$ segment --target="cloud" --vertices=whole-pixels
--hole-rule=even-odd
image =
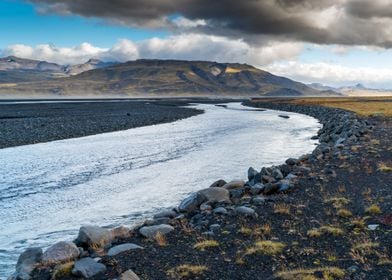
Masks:
[[[242,40],[238,39],[230,39],[225,37],[199,34],[182,34],[170,36],[166,38],[156,38],[135,42],[124,39],[118,41],[115,45],[110,48],[100,48],[87,43],[82,44],[71,48],[63,48],[45,44],[33,47],[25,45],[12,45],[8,47],[1,52],[3,56],[14,55],[19,57],[56,62],[62,64],[72,64],[84,62],[91,58],[95,58],[107,61],[116,61],[123,62],[140,58],[163,59],[211,60],[221,62],[233,62],[246,63],[259,66],[267,65],[273,62],[288,59],[294,59],[302,50],[304,46],[300,43],[278,42],[267,41],[264,45],[257,46],[253,46]]]
[[[268,70],[276,74],[292,78],[293,79],[302,81],[306,83],[320,83],[333,86],[350,86],[355,84],[362,83],[367,86],[379,88],[392,88],[392,69],[384,68],[360,67],[349,67],[337,64],[323,63],[303,63],[296,61],[289,61],[291,62],[275,63],[265,68]]]
[[[164,0],[72,0],[28,0],[35,4],[40,12],[46,13],[75,14],[90,18],[102,18],[112,22],[132,26],[159,28],[168,28],[176,32],[184,32],[183,28],[187,29],[192,28],[194,32],[243,39],[255,45],[260,39],[264,40],[266,35],[274,40],[283,40],[308,42],[320,44],[361,45],[372,45],[388,48],[392,47],[392,32],[390,28],[392,21],[392,7],[389,0],[245,0],[241,1],[235,0]],[[178,20],[172,15],[180,15],[182,19]]]

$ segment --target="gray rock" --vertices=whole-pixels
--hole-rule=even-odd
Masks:
[[[276,179],[283,179],[284,177],[280,169],[276,168],[274,168],[272,172],[272,176]]]
[[[240,188],[238,189],[233,189],[229,191],[231,192],[229,192],[231,197],[234,198],[240,198],[245,194],[245,190],[244,188]]]
[[[172,226],[163,224],[161,225],[147,226],[143,227],[139,230],[140,234],[147,238],[154,238],[157,234],[159,232],[164,235],[165,235],[173,231],[174,229]]]
[[[235,209],[235,213],[239,215],[250,216],[255,216],[255,210],[254,210],[251,208],[244,206],[239,206],[241,207],[236,207]]]
[[[290,180],[297,178],[297,176],[292,173],[288,174],[285,178],[285,179]]]
[[[214,224],[209,227],[210,231],[214,232],[215,233],[219,232],[219,231],[221,228],[222,227],[218,224]]]
[[[92,247],[105,248],[110,247],[112,240],[112,235],[111,231],[108,230],[97,226],[82,226],[79,231],[79,234],[76,240],[77,244],[86,245],[90,248]]]
[[[250,191],[252,195],[256,195],[260,193],[264,188],[264,185],[260,183],[258,183],[253,186],[251,186]]]
[[[111,248],[110,249],[107,254],[109,256],[114,256],[121,253],[128,251],[135,250],[140,250],[144,248],[142,247],[132,243],[126,243],[124,244],[118,245]]]
[[[228,183],[224,180],[219,180],[215,182],[209,187],[222,187]]]
[[[193,193],[188,197],[183,200],[178,207],[180,212],[187,212],[189,213],[194,211],[197,210],[200,205],[205,201],[203,196],[198,193]]]
[[[253,196],[251,203],[257,206],[263,205],[266,201],[266,199],[264,197],[260,196],[255,196],[254,198]]]
[[[52,264],[57,263],[61,263],[70,261],[74,260],[78,258],[80,253],[78,247],[72,242],[66,242],[62,241],[55,244],[48,248],[44,253],[42,258],[42,262]]]
[[[284,162],[288,165],[292,165],[291,166],[298,164],[299,161],[298,160],[293,158],[290,158],[288,159]]]
[[[254,179],[254,177],[259,173],[252,167],[251,166],[248,170],[248,180],[250,181]]]
[[[217,207],[219,208],[215,208],[213,211],[214,214],[218,214],[223,215],[227,214],[229,212],[223,207]]]
[[[174,218],[178,215],[177,214],[174,210],[164,210],[158,213],[153,216],[154,219],[165,218]]]
[[[112,235],[112,238],[115,239],[122,238],[126,238],[130,236],[131,230],[130,228],[123,226],[119,226],[110,230]]]
[[[204,199],[205,202],[212,203],[223,202],[227,203],[231,203],[230,198],[230,194],[228,190],[224,188],[221,188],[212,187],[205,189],[198,192]]]
[[[243,188],[245,186],[245,182],[241,180],[237,180],[239,181],[232,181],[223,186],[223,188],[227,189],[228,190],[240,188]]]
[[[29,279],[31,278],[30,274],[37,266],[42,260],[42,257],[43,253],[41,248],[29,248],[19,256],[16,266],[16,270],[12,277],[16,279],[24,280]]]
[[[289,119],[291,117],[287,115],[280,115],[278,116],[285,119]]]
[[[279,190],[277,191],[282,192],[289,190],[291,187],[292,189],[292,185],[289,180],[284,179],[280,181],[279,180],[278,186]]]
[[[170,224],[172,220],[172,219],[165,217],[167,218],[160,218],[154,219],[152,224],[150,225],[157,225],[166,224]]]
[[[83,258],[74,263],[74,267],[72,271],[72,274],[76,276],[80,276],[86,278],[90,278],[100,273],[102,273],[106,271],[106,266],[100,263],[97,263],[94,259],[90,258]]]
[[[125,272],[121,274],[120,279],[121,280],[140,280],[140,279],[132,270],[129,270],[125,271]]]

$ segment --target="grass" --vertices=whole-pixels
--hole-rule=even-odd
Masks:
[[[279,203],[274,205],[274,213],[281,214],[289,215],[290,213],[290,206],[286,204],[282,203]]]
[[[162,247],[167,246],[167,240],[165,236],[165,235],[160,232],[158,232],[155,236],[155,238],[154,238],[158,245]]]
[[[382,213],[381,209],[380,208],[377,204],[372,204],[372,205],[368,207],[365,209],[365,213],[374,215],[378,215]]]
[[[323,201],[328,204],[332,204],[336,209],[341,208],[350,203],[350,200],[346,198],[342,197],[332,197],[334,198],[330,198]]]
[[[59,279],[69,277],[71,276],[73,267],[74,266],[74,262],[70,262],[56,266],[52,275],[52,279]]]
[[[275,276],[281,279],[288,280],[312,280],[321,279],[319,278],[314,275],[318,272],[322,275],[323,279],[327,280],[336,279],[342,279],[345,275],[345,271],[337,267],[324,267],[322,268],[304,269],[300,269],[284,271],[279,272],[275,274]]]
[[[252,247],[249,247],[246,251],[245,255],[261,254],[266,255],[272,256],[275,255],[280,254],[286,246],[284,243],[271,241],[266,240],[264,241],[259,241],[255,243]]]
[[[202,240],[204,241],[197,242],[193,247],[193,248],[198,250],[203,251],[207,249],[217,247],[219,246],[219,242],[218,242],[214,240]]]
[[[319,237],[323,235],[328,235],[339,236],[344,234],[344,231],[341,229],[337,227],[331,226],[323,226],[317,229],[315,228],[308,231],[307,234],[310,237]]]
[[[168,275],[173,278],[176,279],[181,279],[191,277],[195,277],[203,275],[208,269],[206,266],[202,265],[196,265],[184,264],[182,265],[176,267],[176,268],[168,270]]]
[[[345,218],[352,217],[353,216],[352,212],[346,209],[340,209],[337,211],[337,215],[343,218]]]
[[[392,172],[392,166],[390,166],[385,163],[379,163],[378,166],[378,170],[382,172]]]

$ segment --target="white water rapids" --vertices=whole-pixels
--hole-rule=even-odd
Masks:
[[[299,114],[285,113],[291,117],[285,120],[277,116],[283,112],[269,110],[263,111],[242,106],[238,103],[228,103],[227,108],[202,104],[192,107],[205,110],[204,114],[167,124],[162,124],[85,137],[3,149],[0,150],[0,278],[8,276],[13,271],[18,255],[29,246],[45,247],[58,241],[75,238],[81,224],[90,224],[106,226],[123,224],[130,225],[138,220],[151,215],[160,209],[177,205],[188,193],[207,187],[217,179],[246,179],[248,166],[252,166],[257,169],[274,164],[280,164],[289,157],[296,157],[312,151],[316,142],[310,139],[321,126],[315,118]]]

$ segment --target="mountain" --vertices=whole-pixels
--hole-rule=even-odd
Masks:
[[[24,82],[4,86],[0,86],[0,93],[31,95],[86,96],[90,95],[111,96],[151,96],[155,97],[164,96],[296,96],[332,95],[328,92],[322,93],[303,84],[286,78],[277,76],[249,65],[233,63],[220,63],[204,61],[156,60],[147,60],[143,59],[119,64],[114,64],[104,67],[82,72],[76,75],[72,74],[101,64],[101,62],[92,60],[82,65],[65,68],[66,77],[36,82]]]
[[[365,87],[363,84],[359,83],[353,86],[349,86],[341,87],[336,88],[327,86],[317,83],[312,83],[314,84],[309,84],[308,86],[314,89],[322,91],[322,92],[329,91],[335,92],[341,94],[345,96],[391,96],[392,94],[392,90],[386,89],[374,89]]]
[[[47,80],[60,77],[64,77],[64,67],[55,63],[43,61],[24,59],[13,56],[9,56],[4,58],[0,58],[0,83],[16,83],[33,81],[42,80]]]
[[[66,66],[64,69],[64,72],[69,75],[76,75],[86,71],[102,68],[108,67],[117,64],[116,62],[105,62],[95,59],[91,59],[86,62],[87,63]]]

